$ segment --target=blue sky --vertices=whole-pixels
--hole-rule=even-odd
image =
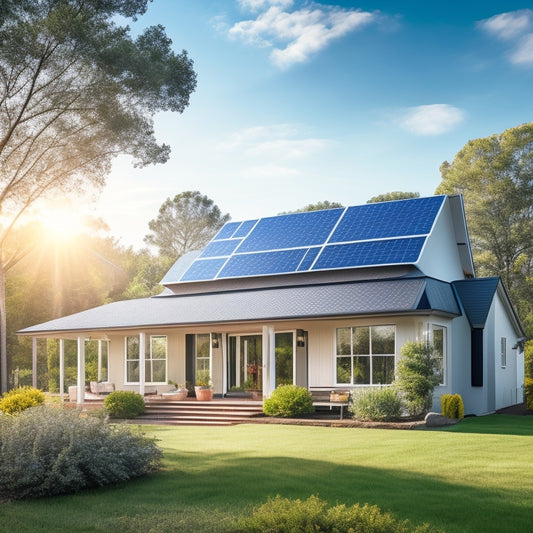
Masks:
[[[167,164],[135,170],[126,158],[118,160],[92,212],[103,217],[123,244],[140,247],[149,223],[165,199],[186,190],[200,190],[235,220],[272,215],[324,200],[337,201],[345,205],[365,203],[371,196],[395,190],[414,191],[430,196],[440,182],[439,166],[445,159],[450,161],[469,139],[484,137],[533,120],[533,10],[525,3],[506,1],[392,1],[314,2],[291,0],[232,0],[208,1],[154,0],[146,14],[130,25],[134,33],[152,24],[163,24],[177,51],[186,49],[194,61],[199,83],[184,114],[158,114],[155,123],[157,139],[171,145],[172,156]]]

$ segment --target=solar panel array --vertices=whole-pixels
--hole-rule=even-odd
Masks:
[[[290,214],[238,222],[230,222],[225,225],[177,281],[198,281],[291,273],[407,263],[416,263],[446,196],[433,197],[369,204],[344,208]]]

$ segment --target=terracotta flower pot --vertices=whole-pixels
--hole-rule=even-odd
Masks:
[[[205,387],[195,386],[195,390],[196,398],[199,401],[211,401],[213,398],[213,390],[209,387]]]

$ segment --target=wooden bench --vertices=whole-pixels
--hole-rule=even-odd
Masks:
[[[341,391],[332,386],[331,388],[309,389],[313,398],[313,405],[320,407],[327,407],[331,410],[335,407],[340,407],[340,419],[343,420],[344,416],[344,408],[349,406],[349,396],[347,400],[341,399],[334,399],[334,393],[350,393],[346,390]]]

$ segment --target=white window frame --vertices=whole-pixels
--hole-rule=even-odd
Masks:
[[[126,384],[139,384],[141,380],[133,381],[129,381],[128,368],[128,363],[137,362],[139,367],[137,371],[140,378],[140,352],[141,348],[140,343],[140,335],[129,335],[124,337],[124,346],[125,366],[124,370],[125,376],[124,380]],[[165,364],[165,380],[156,382],[146,380],[145,383],[150,384],[167,384],[168,368],[168,335],[150,335],[149,339],[149,350],[145,357],[145,365],[150,364],[150,376],[153,376],[153,361],[160,361],[164,358],[153,358],[152,346],[152,339],[158,337],[165,337],[166,341]],[[136,358],[128,358],[128,338],[136,338],[138,342],[139,352]],[[144,347],[145,351],[146,347]]]
[[[387,386],[391,385],[387,383],[372,383],[373,367],[373,363],[374,357],[391,357],[394,361],[394,372],[396,368],[397,327],[396,324],[389,324],[367,324],[340,326],[336,327],[335,332],[335,345],[334,370],[335,386],[342,386],[364,387]],[[392,327],[394,330],[394,352],[389,354],[376,354],[372,353],[366,354],[353,354],[353,330],[359,328],[369,328],[369,341],[370,347],[369,351],[372,352],[372,327]],[[369,357],[369,369],[370,383],[354,383],[354,357]],[[350,357],[350,383],[337,381],[337,360],[342,357]],[[350,354],[339,354],[337,342],[338,338],[338,329],[350,329]]]

